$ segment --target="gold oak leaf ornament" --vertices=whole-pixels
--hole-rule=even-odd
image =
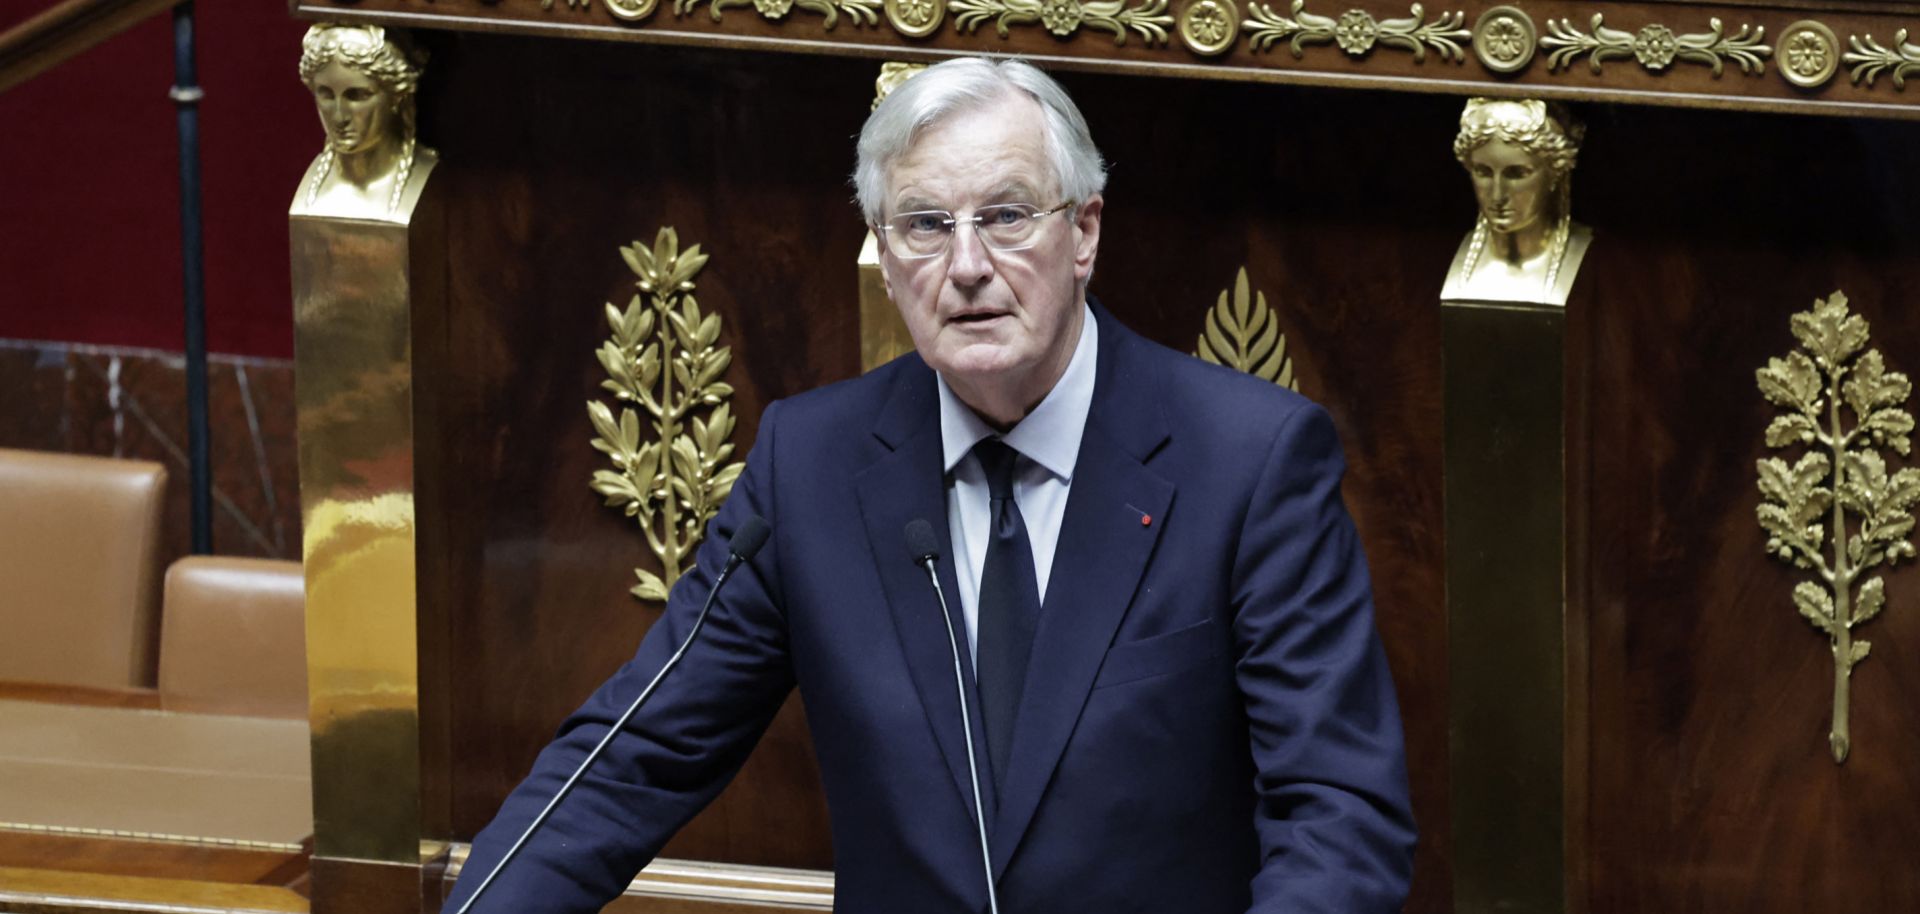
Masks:
[[[609,303],[604,307],[612,335],[595,354],[609,377],[600,384],[621,404],[618,416],[603,402],[588,401],[588,412],[598,436],[590,444],[610,456],[614,469],[595,471],[590,487],[638,523],[663,570],[660,576],[635,568],[639,584],[630,591],[641,600],[664,600],[741,471],[742,462],[726,463],[735,450],[730,440],[735,424],[728,402],[734,390],[722,379],[731,361],[730,347],[716,345],[722,324],[719,314],[703,315],[693,294],[695,276],[709,260],[696,244],[681,252],[675,229],[662,227],[651,249],[637,241],[619,251],[637,277],[637,291],[624,311]],[[642,441],[640,418],[632,404],[645,411],[652,421],[652,440]]]
[[[1204,333],[1199,336],[1194,354],[1205,361],[1235,369],[1298,391],[1291,358],[1287,356],[1287,338],[1280,330],[1277,314],[1267,303],[1264,293],[1252,291],[1245,266],[1239,269],[1231,292],[1222,290],[1216,306],[1207,313]]]
[[[1771,554],[1817,576],[1796,585],[1791,596],[1800,615],[1829,637],[1835,672],[1829,748],[1836,763],[1845,762],[1851,747],[1848,719],[1850,675],[1854,667],[1867,657],[1871,644],[1852,633],[1882,611],[1886,600],[1884,578],[1865,575],[1877,566],[1916,556],[1909,538],[1915,522],[1910,509],[1920,498],[1920,470],[1907,467],[1891,473],[1880,451],[1888,449],[1906,457],[1915,421],[1902,407],[1912,389],[1906,374],[1887,371],[1880,351],[1866,348],[1869,330],[1864,318],[1849,313],[1845,294],[1836,292],[1809,311],[1793,315],[1789,326],[1803,349],[1769,361],[1755,376],[1765,398],[1786,411],[1771,422],[1764,435],[1769,448],[1807,448],[1793,465],[1776,456],[1757,461],[1761,502],[1756,512]],[[1854,421],[1843,422],[1843,404]]]

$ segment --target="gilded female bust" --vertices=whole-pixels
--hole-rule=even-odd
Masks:
[[[404,46],[404,39],[379,27],[323,23],[310,27],[303,40],[298,74],[313,96],[328,141],[310,166],[291,209],[296,214],[403,222],[437,158],[433,150],[417,145],[415,134],[415,93],[426,55]]]
[[[1471,178],[1480,210],[1475,227],[1460,244],[1442,292],[1443,300],[1513,302],[1564,305],[1591,238],[1590,230],[1570,219],[1570,184],[1584,129],[1561,108],[1543,101],[1472,98],[1466,103],[1453,151]]]

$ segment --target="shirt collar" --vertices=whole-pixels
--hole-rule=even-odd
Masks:
[[[1093,394],[1098,347],[1097,321],[1090,308],[1083,303],[1082,330],[1070,362],[1057,383],[1038,406],[1002,437],[1006,444],[1063,481],[1071,482]],[[953,392],[943,377],[937,376],[945,472],[951,472],[979,441],[997,433]]]

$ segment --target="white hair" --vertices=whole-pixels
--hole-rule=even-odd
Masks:
[[[960,57],[933,65],[896,88],[869,116],[858,138],[856,168],[853,179],[858,202],[869,224],[880,222],[890,169],[924,131],[950,115],[996,102],[1016,90],[1033,99],[1042,109],[1046,151],[1063,197],[1080,203],[1104,189],[1107,169],[1090,135],[1084,118],[1064,89],[1044,72],[1019,59],[995,61],[978,57]]]

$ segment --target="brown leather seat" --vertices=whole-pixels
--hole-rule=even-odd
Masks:
[[[0,448],[0,679],[111,688],[144,687],[154,683],[160,530],[166,472],[159,463]]]
[[[228,712],[304,719],[308,715],[304,620],[304,583],[301,563],[259,559],[194,556],[175,561],[166,574],[159,680],[162,705],[197,711]]]

